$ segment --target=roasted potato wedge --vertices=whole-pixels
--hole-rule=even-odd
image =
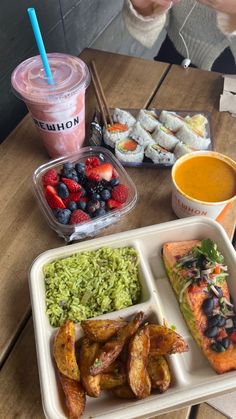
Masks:
[[[129,399],[135,399],[135,396],[131,389],[128,385],[124,385],[116,387],[112,390],[112,391],[114,395],[120,398]]]
[[[154,353],[160,355],[172,354],[176,353],[180,353],[188,351],[189,349],[187,344],[181,336],[173,330],[165,326],[153,324],[148,325],[150,340],[150,353]]]
[[[123,385],[123,384],[127,383],[127,379],[126,374],[116,373],[101,373],[101,378],[100,385],[102,390],[110,390],[114,388],[115,387]]]
[[[86,397],[85,392],[81,383],[77,381],[71,379],[67,377],[60,373],[59,374],[60,380],[64,393],[65,393],[66,403],[68,410],[69,416],[68,414],[69,419],[80,419],[84,411],[86,402]]]
[[[146,398],[150,394],[151,390],[151,382],[147,371],[148,353],[149,355],[150,344],[149,331],[147,325],[142,329],[138,330],[138,331],[131,340],[129,346],[129,354],[127,371],[128,379],[129,384],[131,389],[137,398],[140,399]]]
[[[89,338],[89,340],[97,342],[105,342],[118,332],[118,330],[127,325],[127,322],[120,320],[84,320],[86,321],[81,321],[81,325],[85,335]]]
[[[98,374],[102,372],[111,364],[115,361],[121,352],[126,342],[131,336],[135,334],[139,327],[144,317],[144,312],[140,312],[135,315],[134,319],[125,326],[119,330],[115,336],[106,342],[100,351],[98,355],[90,369],[90,374],[94,375]]]
[[[124,372],[125,370],[125,363],[119,359],[116,359],[116,360],[105,369],[104,369],[103,373],[105,374],[107,373],[111,373]]]
[[[167,361],[164,356],[160,355],[153,354],[149,354],[148,359],[147,369],[149,376],[151,380],[151,388],[153,389],[157,389],[162,393],[166,391],[169,387],[171,382],[171,375],[169,367]]]
[[[94,397],[99,397],[101,389],[100,388],[100,374],[95,376],[91,376],[89,372],[90,367],[93,363],[97,355],[99,348],[99,344],[95,342],[91,343],[88,338],[83,338],[82,341],[81,348],[79,354],[79,364],[81,376],[81,380],[84,387],[89,396]]]
[[[53,348],[53,354],[58,368],[61,373],[65,376],[74,380],[79,381],[80,379],[80,373],[76,358],[75,349],[75,326],[73,322],[68,319],[59,329],[54,339]]]

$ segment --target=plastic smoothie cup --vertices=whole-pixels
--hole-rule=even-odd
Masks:
[[[12,74],[11,81],[14,93],[24,101],[42,138],[45,147],[50,157],[55,158],[55,157],[64,156],[77,152],[83,144],[85,137],[85,93],[90,81],[90,75],[87,65],[80,59],[70,55],[59,53],[47,53],[54,81],[54,85],[49,85],[47,80],[40,56],[32,57],[26,60],[16,67]]]

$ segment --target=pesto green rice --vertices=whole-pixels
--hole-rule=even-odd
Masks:
[[[115,248],[104,247],[94,251],[87,251],[75,254],[69,257],[56,260],[50,263],[46,264],[43,268],[45,278],[46,300],[46,312],[49,318],[50,324],[55,327],[59,326],[67,319],[77,322],[92,317],[124,308],[130,306],[139,302],[141,294],[141,288],[138,273],[138,255],[135,249],[131,247]]]

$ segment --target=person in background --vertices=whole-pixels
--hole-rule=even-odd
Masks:
[[[181,64],[188,55],[192,66],[207,70],[217,71],[228,74],[236,74],[236,0],[150,0],[124,0],[123,15],[126,26],[131,35],[146,47],[151,47],[155,43],[164,27],[167,31],[167,35],[155,59],[173,64]],[[192,9],[192,13],[188,16]]]

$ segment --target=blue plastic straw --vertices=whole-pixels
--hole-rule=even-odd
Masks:
[[[27,10],[33,30],[36,41],[38,48],[42,61],[46,75],[48,83],[48,84],[53,85],[54,81],[52,75],[50,66],[48,60],[42,37],[37,18],[36,13],[34,8],[28,8]]]

